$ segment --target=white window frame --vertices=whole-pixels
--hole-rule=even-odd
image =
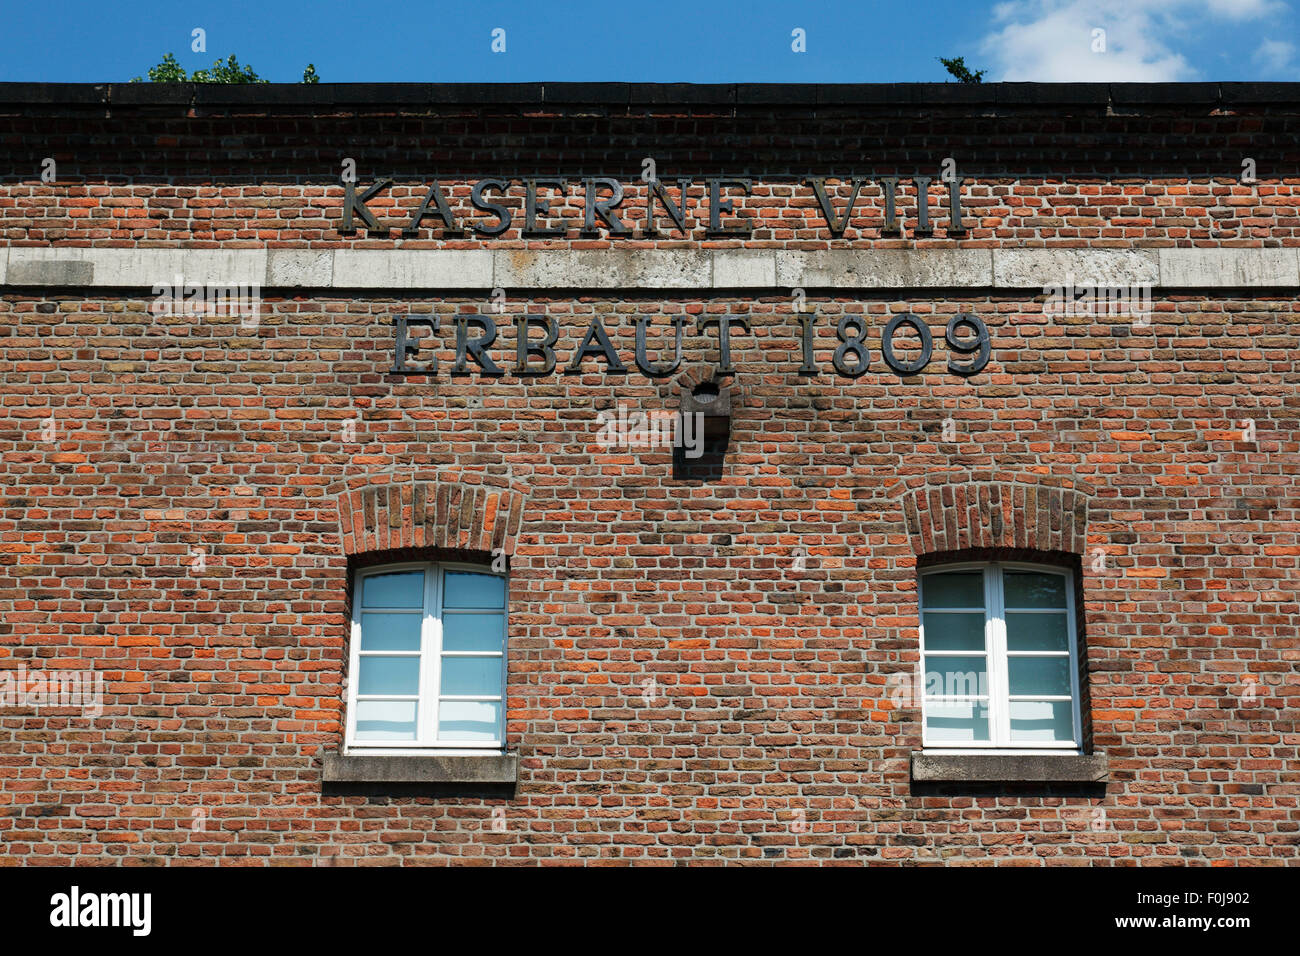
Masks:
[[[925,751],[935,753],[995,753],[999,754],[1057,752],[1082,753],[1082,733],[1078,646],[1073,571],[1062,566],[1012,561],[949,563],[927,567],[919,573],[918,614],[920,629],[920,659],[918,663],[918,683],[922,717],[922,746]],[[1002,573],[1005,569],[1057,575],[1064,579],[1066,600],[1067,636],[1074,740],[1070,741],[1011,741],[1010,733],[1008,658]],[[926,577],[940,573],[974,570],[983,571],[986,663],[988,678],[989,741],[930,740],[926,722],[926,654],[924,616],[926,611],[924,590]],[[930,656],[969,656],[971,651],[930,651]],[[1016,656],[1060,656],[1059,652],[1014,652]],[[1016,695],[1020,699],[1064,699],[1053,695]]]
[[[474,563],[429,561],[374,565],[354,572],[350,619],[350,636],[345,752],[372,755],[393,755],[416,754],[496,755],[505,750],[506,693],[508,671],[509,585],[508,575]],[[357,740],[355,736],[359,689],[362,612],[409,611],[414,609],[362,608],[363,580],[374,575],[417,570],[424,571],[424,602],[421,611],[420,673],[417,709],[416,739],[399,741]],[[502,612],[500,696],[445,696],[440,694],[442,661],[444,656],[477,657],[495,656],[495,652],[444,652],[442,620],[445,613],[472,613],[488,609],[459,608],[443,609],[445,573],[464,571],[501,578],[505,586],[504,609],[489,609]],[[443,740],[437,738],[439,704],[444,700],[500,701],[496,738],[492,741],[475,740],[471,741]],[[367,699],[385,699],[374,695],[367,695]],[[409,699],[407,694],[390,699]],[[389,652],[400,657],[402,652]]]

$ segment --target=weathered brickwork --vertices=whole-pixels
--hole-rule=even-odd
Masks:
[[[291,864],[697,862],[1128,864],[1300,864],[1300,370],[1300,300],[1292,290],[1156,291],[1149,326],[1127,317],[1046,314],[1043,294],[807,290],[819,374],[800,375],[799,325],[790,293],[576,291],[483,295],[264,293],[260,320],[153,315],[149,292],[8,287],[0,301],[0,668],[95,669],[108,679],[102,715],[0,707],[0,864]],[[78,185],[0,182],[0,240],[6,243],[398,245],[398,238],[337,237],[339,157],[354,155],[363,171],[427,184],[437,173],[583,172],[636,177],[642,156],[656,156],[660,174],[929,171],[953,154],[970,177],[971,243],[1300,245],[1294,114],[988,117],[954,107],[938,115],[764,110],[753,116],[523,116],[506,108],[427,117],[180,117],[159,107],[105,116],[0,116],[0,140],[11,155],[48,148]],[[1105,784],[922,784],[909,779],[909,758],[921,745],[920,710],[891,698],[891,679],[918,666],[917,569],[944,557],[1033,555],[1075,568],[1081,602],[1086,744],[1110,760]],[[521,758],[514,792],[351,790],[322,783],[321,760],[343,740],[351,568],[420,553],[490,561],[498,551],[509,559],[508,745]],[[732,326],[731,443],[716,477],[676,477],[670,451],[601,447],[599,411],[676,409],[684,386],[715,377],[718,330],[697,327],[704,315],[745,317],[749,331]],[[804,187],[773,184],[738,204],[761,222],[754,244],[831,246]],[[934,357],[922,373],[900,377],[881,360],[881,329],[899,312],[914,312],[934,333]],[[393,376],[393,316],[437,313],[436,375]],[[501,378],[453,375],[456,313],[493,316]],[[546,314],[558,322],[557,370],[531,379],[515,374],[515,315]],[[944,325],[959,312],[980,316],[993,338],[988,368],[968,379],[948,373]],[[680,370],[654,381],[634,367],[636,317],[648,315],[650,356],[667,360],[674,316],[687,315]],[[858,378],[833,373],[838,320],[864,315],[870,367]],[[631,374],[608,374],[598,357],[563,371],[596,316]],[[1254,148],[1262,184],[1228,183]],[[875,198],[867,190],[863,239],[877,245]],[[799,195],[773,219],[763,199],[780,189]],[[406,207],[423,197],[411,188],[387,194]],[[433,230],[405,248],[445,245]]]
[[[632,242],[657,247],[745,244],[798,249],[842,248],[869,241],[874,248],[1053,243],[1097,246],[1300,245],[1300,178],[1297,174],[1299,119],[1294,110],[1275,106],[1217,115],[1122,107],[1118,116],[1094,107],[1063,116],[1061,108],[981,110],[938,106],[917,112],[883,107],[597,107],[542,108],[447,106],[421,114],[278,116],[232,107],[185,110],[120,108],[108,117],[86,111],[0,116],[0,140],[20,174],[0,174],[0,239],[9,244],[346,246],[350,248],[601,247]],[[585,177],[618,177],[627,189],[619,214],[636,233],[630,240],[583,236]],[[340,236],[344,190],[339,180],[346,157],[355,160],[359,191],[384,177],[395,184],[368,201],[383,229]],[[659,236],[646,237],[645,159],[677,203],[677,177],[693,179],[687,203],[689,235],[677,230],[659,206]],[[709,236],[706,177],[750,176],[753,195],[731,186],[720,193],[736,210],[721,223],[754,227],[748,238]],[[554,214],[537,216],[538,226],[568,229],[564,238],[523,237],[525,176],[569,178],[565,205],[552,187],[538,190]],[[484,197],[511,210],[511,228],[487,239],[469,228],[497,221],[470,203],[471,184],[494,176],[512,181],[504,196],[493,190]],[[808,176],[827,177],[837,216],[846,208],[853,176],[867,178],[842,238],[830,237]],[[437,178],[460,228],[449,230],[432,214],[413,238],[401,232]],[[948,156],[961,176],[965,237],[948,237],[947,188],[939,174]],[[884,197],[879,177],[898,177],[898,210],[909,232],[903,237],[883,233]],[[929,210],[934,236],[912,237],[918,195],[912,176],[930,176]],[[55,159],[60,182],[40,183],[43,158]],[[1254,159],[1259,183],[1241,182],[1245,158]]]

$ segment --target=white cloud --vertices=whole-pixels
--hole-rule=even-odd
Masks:
[[[1275,74],[1287,72],[1292,66],[1292,62],[1296,52],[1296,47],[1290,42],[1275,40],[1264,40],[1252,55],[1252,60],[1264,70]]]
[[[1169,44],[1205,20],[1211,30],[1215,19],[1247,20],[1265,18],[1287,8],[1276,0],[1009,0],[994,7],[994,18],[1000,26],[984,38],[980,51],[991,60],[990,78],[1012,81],[1127,82],[1177,81],[1195,78],[1198,70]],[[1104,30],[1104,52],[1096,51],[1098,29]]]
[[[1256,19],[1264,16],[1286,11],[1286,5],[1280,0],[1205,0],[1205,4],[1211,13],[1215,15],[1232,19]]]

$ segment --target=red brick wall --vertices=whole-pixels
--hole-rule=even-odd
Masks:
[[[649,156],[676,200],[675,177],[694,177],[689,206],[693,232],[684,237],[662,216],[658,248],[708,241],[705,176],[751,175],[756,181],[752,197],[727,189],[740,218],[754,220],[753,243],[792,248],[835,248],[870,242],[878,248],[947,244],[947,190],[939,180],[940,163],[952,156],[961,175],[968,244],[1020,244],[1037,240],[1111,246],[1278,245],[1300,241],[1300,180],[1295,142],[1300,119],[1284,111],[1190,117],[1179,112],[1146,110],[1118,116],[1065,116],[1033,110],[991,116],[935,107],[918,116],[881,108],[747,109],[734,116],[714,108],[622,114],[599,108],[554,114],[500,108],[448,108],[435,118],[381,116],[264,117],[208,111],[183,119],[178,109],[119,110],[110,118],[77,112],[65,117],[0,115],[0,139],[17,173],[0,184],[0,239],[9,244],[339,245],[358,248],[451,243],[457,248],[520,242],[524,187],[516,180],[505,201],[515,225],[495,240],[465,233],[445,237],[436,218],[426,219],[417,240],[399,234],[436,176],[446,185],[460,225],[495,222],[495,216],[472,209],[469,185],[485,177],[571,176],[569,205],[547,224],[569,223],[569,239],[529,239],[534,248],[576,242],[582,247],[603,247],[609,240],[582,238],[582,177],[608,175],[622,180],[628,192],[623,211],[640,238],[646,212],[642,161]],[[832,240],[805,177],[900,176],[899,204],[910,238],[882,236],[883,198],[875,182],[865,186],[844,238]],[[343,158],[355,159],[359,187],[388,176],[397,184],[369,203],[390,232],[341,237],[342,189],[339,179]],[[916,196],[912,175],[933,176],[929,200],[934,237],[912,241]],[[59,183],[40,184],[41,162],[46,156],[56,159]],[[1244,158],[1256,160],[1258,184],[1241,184]],[[849,186],[834,189],[838,212],[848,199]]]
[[[676,407],[680,379],[706,375],[717,361],[716,336],[688,326],[681,375],[659,382],[587,371],[538,379],[390,378],[393,313],[487,311],[483,298],[278,297],[268,292],[260,325],[149,315],[149,298],[9,291],[0,304],[0,609],[0,667],[95,668],[109,677],[105,714],[93,721],[11,708],[0,712],[0,863],[299,863],[677,861],[1140,863],[1293,863],[1300,859],[1296,658],[1300,651],[1300,460],[1296,298],[1157,294],[1151,329],[1131,329],[1129,319],[1044,316],[1041,295],[816,295],[819,377],[798,377],[797,328],[787,296],[510,295],[493,356],[514,366],[514,313],[545,311],[559,321],[561,364],[596,314],[631,367],[635,316],[733,312],[752,324],[733,336],[734,418],[724,473],[717,481],[674,481],[669,453],[600,449],[596,412],[624,401],[646,410]],[[13,152],[48,143],[65,171],[110,184],[135,163],[131,183],[87,187],[0,183],[0,238],[9,243],[214,241],[367,244],[328,231],[340,208],[334,155],[422,184],[444,167],[484,175],[521,169],[519,156],[546,155],[546,168],[636,176],[641,155],[659,155],[661,177],[748,169],[931,172],[947,154],[970,176],[971,239],[1297,244],[1299,182],[1227,185],[1253,149],[1264,180],[1295,118],[872,118],[664,121],[647,140],[642,120],[253,120],[125,117],[3,121],[1,137]],[[481,548],[487,542],[512,554],[508,731],[522,764],[514,797],[337,794],[321,787],[320,756],[341,743],[349,559],[369,548]],[[920,745],[919,711],[892,706],[887,681],[917,664],[916,563],[934,549],[1045,549],[1080,565],[1091,742],[1112,759],[1105,789],[1034,785],[952,788],[910,782],[907,756]],[[880,360],[879,333],[893,311],[918,312],[935,332],[935,358],[923,374],[900,379]],[[959,310],[979,314],[994,336],[990,366],[969,381],[946,373],[942,324]],[[854,380],[829,371],[838,316],[867,312],[871,370]],[[755,239],[825,243],[804,189]],[[467,494],[483,502],[487,526],[458,523]],[[1019,164],[1040,178],[998,186],[993,176]],[[951,415],[957,441],[940,440]]]
[[[770,345],[798,331],[783,301],[711,300],[710,307],[748,315],[754,331],[734,344],[739,399],[725,475],[716,483],[674,483],[667,452],[608,453],[596,444],[596,409],[621,401],[657,409],[673,402],[672,386],[594,374],[523,381],[387,379],[392,312],[425,303],[275,300],[255,336],[229,326],[147,316],[145,300],[8,297],[3,313],[5,511],[0,525],[7,656],[41,668],[92,666],[108,673],[108,708],[97,722],[6,712],[0,749],[5,857],[11,861],[310,859],[331,852],[343,860],[744,858],[885,860],[970,859],[1272,861],[1296,859],[1297,404],[1292,387],[1296,305],[1291,300],[1161,301],[1149,335],[1114,336],[1121,320],[1045,319],[1032,299],[934,301],[938,315],[972,308],[995,335],[988,373],[966,382],[943,373],[942,346],[926,374],[902,381],[878,360],[860,380],[796,377],[797,360]],[[524,765],[504,834],[488,829],[492,799],[322,796],[317,756],[340,741],[347,557],[338,508],[354,486],[387,480],[481,486],[523,506],[512,562],[509,736]],[[973,796],[914,792],[906,757],[919,743],[918,712],[892,708],[885,681],[917,661],[916,551],[934,546],[906,518],[945,477],[956,487],[1007,489],[1003,539],[981,538],[977,493],[951,520],[970,529],[942,546],[1082,548],[1036,515],[1057,489],[1086,505],[1086,545],[1109,555],[1102,573],[1082,562],[1093,741],[1113,758],[1106,795],[999,787]],[[699,311],[699,301],[584,302],[535,300],[560,321],[564,351],[598,309],[623,355],[630,356],[633,313]],[[815,301],[827,347],[834,315],[867,308],[877,341],[884,311],[919,304],[857,297]],[[709,365],[709,340],[689,335],[684,366]],[[355,445],[340,443],[341,423],[359,416]],[[951,414],[959,440],[939,442],[940,421]],[[1244,418],[1256,420],[1256,442],[1236,440]],[[58,431],[52,444],[37,434],[50,414]],[[191,571],[192,547],[207,554],[203,574]],[[1242,702],[1246,678],[1258,681],[1257,701]],[[511,354],[513,327],[503,324],[502,360]],[[806,571],[794,571],[794,547],[807,548]],[[1100,805],[1108,826],[1094,833],[1090,813]],[[207,814],[208,829],[192,833],[193,810]],[[396,535],[369,547],[420,544]],[[642,699],[651,678],[662,699]]]

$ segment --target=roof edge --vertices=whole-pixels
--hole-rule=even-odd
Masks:
[[[434,107],[443,105],[670,106],[922,106],[1088,106],[1233,108],[1300,104],[1300,82],[1080,83],[884,83],[850,84],[756,83],[713,84],[594,82],[472,83],[205,84],[183,83],[52,83],[0,82],[0,106],[71,108],[79,107],[232,106],[279,108],[354,106]]]

